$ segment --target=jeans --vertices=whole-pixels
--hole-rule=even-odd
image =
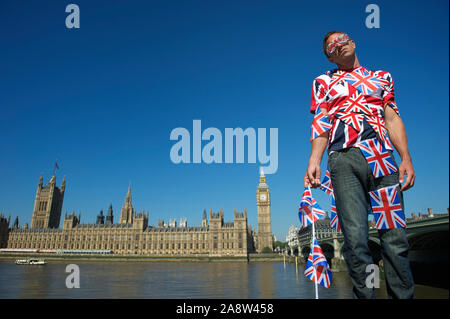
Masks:
[[[398,183],[398,172],[377,178],[373,176],[371,169],[359,148],[347,148],[330,154],[328,164],[335,197],[335,201],[339,222],[344,236],[343,255],[348,266],[349,274],[353,284],[354,298],[375,298],[375,289],[366,287],[366,278],[371,272],[366,273],[366,267],[373,263],[368,244],[368,216],[370,205],[369,192],[375,190]],[[390,298],[413,299],[414,284],[409,262],[407,257],[409,246],[406,236],[406,231],[402,228],[379,230],[378,233],[381,245],[381,255],[383,260],[387,292]],[[398,192],[403,210],[404,206],[402,194],[398,188]]]

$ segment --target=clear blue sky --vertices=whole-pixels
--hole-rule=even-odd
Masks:
[[[448,98],[449,44],[448,1],[205,1],[76,1],[1,1],[0,6],[0,35],[2,47],[0,51],[0,212],[12,218],[19,216],[20,225],[31,222],[36,187],[42,172],[45,184],[50,179],[56,157],[60,168],[57,172],[58,186],[65,174],[67,182],[63,211],[82,211],[82,222],[95,222],[95,216],[112,203],[117,222],[130,181],[134,207],[150,211],[150,224],[157,224],[158,219],[187,218],[189,226],[200,225],[203,209],[224,210],[226,221],[233,221],[233,208],[241,211],[247,207],[249,224],[256,228],[256,191],[260,164],[173,164],[168,154],[174,142],[168,138],[172,129],[183,126],[192,132],[192,120],[201,119],[203,128],[215,127],[224,132],[224,128],[279,128],[278,172],[266,177],[272,196],[272,231],[283,242],[290,225],[300,226],[297,214],[310,147],[309,139],[311,118],[309,111],[312,78],[335,66],[326,60],[321,50],[322,39],[326,32],[336,29],[348,32],[356,43],[359,61],[368,69],[382,69],[391,72],[395,83],[397,104],[406,126],[410,149],[417,175],[415,187],[405,193],[406,213],[425,212],[429,206],[436,212],[445,212],[449,204],[449,102]],[[67,29],[65,6],[75,2],[81,10],[81,29]],[[380,29],[367,29],[365,6],[375,2],[380,8]],[[313,194],[324,208],[329,209],[329,197],[316,189]],[[322,166],[326,169],[326,156]]]

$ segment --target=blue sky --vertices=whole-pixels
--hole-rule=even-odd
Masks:
[[[58,158],[57,183],[66,175],[67,187],[62,211],[81,211],[83,222],[95,223],[95,216],[112,204],[117,222],[130,181],[134,207],[150,212],[150,224],[156,225],[158,219],[187,218],[189,226],[200,225],[203,209],[224,210],[226,221],[232,221],[234,207],[239,211],[247,208],[249,224],[256,228],[256,191],[260,164],[174,164],[170,159],[170,150],[174,142],[169,139],[171,130],[181,126],[192,132],[193,119],[201,119],[203,128],[214,127],[224,132],[225,128],[278,128],[278,171],[266,177],[272,196],[272,230],[278,239],[284,240],[290,225],[300,226],[297,213],[310,149],[309,136],[311,117],[309,107],[312,79],[334,66],[326,60],[321,50],[322,37],[329,31],[337,29],[349,33],[356,43],[359,62],[367,68],[388,70],[393,76],[399,109],[406,126],[410,150],[417,175],[415,187],[405,193],[406,213],[425,212],[429,206],[436,212],[447,211],[449,186],[448,13],[448,1],[346,1],[344,5],[336,1],[76,1],[71,2],[51,1],[1,1],[0,6],[0,36],[2,40],[0,90],[0,212],[14,219],[17,215],[21,225],[31,220],[36,188],[40,175],[48,182]],[[81,29],[67,29],[65,6],[76,2],[81,12]],[[375,2],[380,8],[380,29],[367,29],[365,6]],[[329,197],[318,190],[312,192],[323,208],[330,209]],[[326,170],[326,155],[322,167]]]

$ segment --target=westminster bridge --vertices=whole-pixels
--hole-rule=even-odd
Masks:
[[[417,220],[410,220],[407,222],[406,233],[410,248],[408,256],[416,283],[421,283],[448,288],[448,276],[447,271],[441,271],[433,272],[440,274],[431,280],[428,269],[448,269],[449,233],[449,214],[446,215],[434,217],[429,217]],[[324,254],[332,267],[337,271],[346,269],[345,263],[342,252],[343,244],[343,236],[341,232],[332,231],[329,236],[322,236],[317,239]],[[368,242],[374,263],[379,264],[381,260],[381,247],[377,228],[370,228]],[[300,240],[300,247],[299,252],[306,261],[310,251],[310,241]]]

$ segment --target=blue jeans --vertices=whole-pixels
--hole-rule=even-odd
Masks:
[[[343,254],[348,266],[349,274],[353,284],[354,298],[375,298],[374,288],[367,288],[366,283],[366,277],[372,273],[366,273],[366,267],[373,263],[368,244],[368,214],[370,206],[369,192],[375,190],[398,183],[398,172],[379,178],[375,178],[365,158],[358,148],[349,148],[329,154],[328,162],[335,198],[337,213],[344,238]],[[381,230],[378,231],[381,246],[381,253],[383,260],[387,290],[389,297],[406,299],[413,298],[414,286],[412,274],[407,256],[409,247],[405,229],[401,228]],[[404,206],[402,193],[398,190],[403,210]]]

